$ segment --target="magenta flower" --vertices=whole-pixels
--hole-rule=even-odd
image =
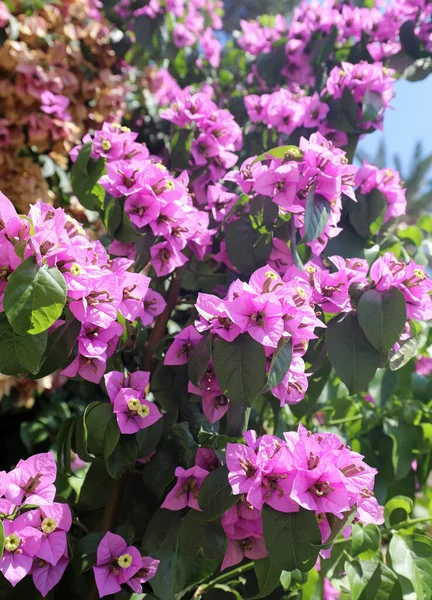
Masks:
[[[33,564],[33,559],[39,550],[43,533],[32,526],[33,515],[31,511],[22,515],[11,521],[5,519],[3,523],[5,538],[4,554],[0,560],[0,571],[11,584],[14,588],[30,571]]]
[[[190,351],[195,347],[202,337],[197,331],[193,325],[190,325],[186,327],[176,335],[173,342],[165,355],[164,364],[169,365],[178,365],[187,364]]]
[[[221,572],[225,569],[233,566],[239,563],[246,557],[252,560],[257,560],[268,557],[268,555],[263,537],[251,535],[246,538],[240,539],[236,539],[228,538],[228,545],[221,567]]]
[[[142,558],[138,550],[132,546],[128,546],[122,537],[111,532],[107,532],[99,544],[97,551],[97,560],[96,564],[93,568],[96,584],[100,597],[121,592],[121,585],[129,582],[138,572],[142,566]]]
[[[32,456],[26,460],[20,460],[15,469],[8,473],[8,486],[4,494],[9,501],[17,505],[24,504],[31,504],[42,505],[51,504],[55,496],[55,488],[54,484],[57,473],[57,468],[52,452],[48,452]]]
[[[41,559],[35,559],[32,566],[31,573],[35,587],[41,594],[44,597],[56,586],[61,579],[69,562],[67,555],[59,559],[55,566]]]
[[[141,557],[141,567],[133,577],[128,581],[127,580],[127,585],[131,587],[137,594],[142,594],[142,586],[141,584],[145,583],[154,577],[157,571],[160,561],[156,559],[149,557]]]
[[[176,268],[181,266],[189,260],[171,244],[168,242],[160,242],[160,243],[153,245],[150,250],[152,264],[158,277],[162,277],[167,275],[174,271]]]
[[[198,494],[202,483],[208,474],[208,471],[196,465],[187,470],[181,467],[176,468],[175,474],[178,479],[174,487],[169,493],[160,507],[170,510],[180,510],[188,506],[196,510],[201,511],[198,502]]]
[[[116,416],[120,431],[125,434],[130,434],[135,433],[154,424],[158,420],[163,417],[156,405],[142,398],[142,394],[131,388],[122,388],[115,397],[113,403],[113,411]]]

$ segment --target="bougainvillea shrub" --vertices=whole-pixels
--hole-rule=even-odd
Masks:
[[[431,3],[406,1],[389,4],[303,3],[290,15],[263,15],[255,21],[242,20],[233,36],[224,28],[223,3],[215,0],[129,2],[114,3],[0,4],[0,69],[7,82],[0,95],[6,106],[2,153],[39,168],[49,158],[60,170],[41,174],[47,194],[31,194],[20,204],[12,168],[7,166],[0,201],[0,371],[6,382],[0,407],[5,424],[19,419],[20,440],[4,425],[4,458],[0,479],[0,598],[137,599],[156,597],[161,600],[237,598],[431,600],[432,341],[428,324],[432,316],[432,284],[425,242],[432,229],[429,214],[406,222],[406,191],[398,171],[354,159],[359,139],[382,127],[399,79],[422,80],[432,69]]]

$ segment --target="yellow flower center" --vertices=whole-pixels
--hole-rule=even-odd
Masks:
[[[137,412],[138,412],[138,414],[141,418],[145,418],[149,415],[150,411],[149,407],[146,405],[140,404],[140,405]]]
[[[52,518],[48,517],[42,521],[41,526],[41,530],[45,533],[50,533],[54,532],[57,526],[56,520]]]
[[[129,567],[132,563],[132,557],[129,553],[125,553],[118,558],[117,562],[120,567],[124,569]]]
[[[5,542],[4,546],[7,551],[12,552],[16,551],[19,547],[21,543],[21,538],[15,533],[11,534],[5,538]]]
[[[70,271],[73,276],[79,276],[81,273],[81,268],[77,263],[73,263],[70,268]]]
[[[141,404],[139,400],[135,398],[128,400],[128,409],[131,411],[138,411],[141,405]]]

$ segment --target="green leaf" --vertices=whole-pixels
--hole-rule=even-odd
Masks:
[[[266,359],[263,347],[246,333],[239,336],[232,342],[228,342],[219,337],[215,340],[213,352],[214,369],[223,394],[227,396],[232,403],[251,406],[263,388],[266,382]]]
[[[7,375],[16,375],[28,373],[34,374],[38,372],[47,346],[47,331],[37,335],[19,335],[14,331],[4,315],[0,315],[0,373]]]
[[[188,363],[188,372],[189,378],[194,385],[198,385],[205,374],[210,363],[212,350],[212,337],[210,333],[205,333],[196,346],[191,351],[189,354]]]
[[[294,160],[301,160],[303,156],[303,153],[298,146],[290,145],[285,146],[281,146],[270,149],[266,151],[260,155],[254,160],[252,164],[255,164],[256,162],[268,160],[273,159],[281,159],[288,162]]]
[[[174,134],[171,143],[171,152],[170,156],[171,162],[171,169],[183,170],[190,168],[190,154],[192,142],[194,138],[194,131],[187,129],[177,129]]]
[[[257,579],[260,592],[247,600],[257,600],[263,598],[267,598],[271,593],[279,584],[282,570],[279,566],[275,566],[270,558],[263,559],[257,560],[254,563],[254,568]]]
[[[259,268],[266,265],[272,248],[272,239],[270,234],[266,233],[260,233],[259,229],[254,228],[250,216],[243,216],[229,224],[226,230],[226,247],[229,258],[233,265],[242,274],[246,276],[250,275]]]
[[[308,194],[306,200],[306,205],[304,221],[305,232],[301,241],[303,243],[308,243],[313,241],[319,237],[324,230],[328,222],[331,211],[331,207],[330,203],[326,198],[315,192],[317,185],[313,185]]]
[[[392,463],[394,470],[394,477],[396,481],[404,479],[412,469],[413,451],[417,446],[421,438],[421,434],[419,428],[404,421],[389,417],[385,417],[383,423],[383,432],[393,440],[392,453]]]
[[[360,600],[360,598],[376,598],[376,595],[379,589],[381,578],[379,563],[371,561],[356,561],[348,562],[345,562],[345,568],[350,586],[350,600]]]
[[[330,126],[340,131],[343,131],[349,133],[356,133],[359,131],[358,122],[358,106],[350,89],[345,85],[340,99],[334,102],[328,115],[328,121]]]
[[[3,523],[0,519],[0,560],[2,557],[4,552],[5,536],[5,535]]]
[[[385,506],[384,516],[385,520],[386,527],[390,527],[395,525],[408,519],[413,510],[413,502],[410,497],[402,496],[395,496],[388,501]]]
[[[407,339],[400,342],[400,348],[396,352],[391,349],[390,352],[390,369],[393,371],[400,369],[408,363],[415,355],[417,351],[417,340],[413,337]]]
[[[190,510],[182,521],[180,528],[180,549],[186,556],[195,557],[200,553],[208,560],[221,560],[226,548],[226,537],[223,528],[219,521],[206,521],[203,513],[194,510]]]
[[[45,351],[42,365],[34,378],[39,379],[64,368],[68,365],[71,359],[71,355],[81,329],[81,324],[77,319],[72,319],[59,326],[55,331],[48,336],[46,353]]]
[[[338,536],[347,526],[351,524],[355,516],[357,509],[357,505],[354,505],[351,509],[343,514],[343,518],[341,519],[330,513],[327,514],[327,519],[329,524],[331,528],[331,532],[329,536],[323,544],[319,544],[321,549],[328,549],[332,547],[334,541]]]
[[[207,521],[211,521],[219,517],[238,502],[238,497],[233,495],[231,486],[228,480],[228,469],[224,466],[213,470],[204,480],[199,491],[198,502],[203,511],[204,516]]]
[[[45,331],[60,317],[65,304],[67,291],[65,279],[60,271],[56,268],[46,266],[40,267],[33,257],[29,257],[20,264],[10,277],[4,293],[4,307],[6,315],[15,332],[21,335],[29,334],[36,335]]]
[[[105,194],[105,190],[98,182],[105,170],[105,159],[101,158],[97,160],[91,159],[92,143],[90,142],[83,145],[78,155],[76,162],[72,166],[70,178],[73,192],[78,198],[82,205],[89,210],[98,211],[102,209]]]
[[[117,421],[116,415],[112,415],[107,424],[105,429],[103,441],[103,457],[105,461],[110,457],[117,445],[119,441],[120,437],[120,430]]]
[[[264,393],[278,386],[282,381],[286,375],[290,367],[292,359],[292,341],[285,338],[281,338],[275,351],[272,358],[266,384],[261,392]]]
[[[265,504],[262,511],[264,539],[269,556],[275,566],[288,571],[299,570],[305,573],[314,567],[319,551],[319,545],[321,541],[321,535],[314,512],[301,509],[296,513],[281,513],[273,509],[269,505]]]
[[[171,483],[175,476],[175,470],[178,464],[177,460],[174,454],[165,450],[158,450],[154,457],[152,457],[149,463],[145,465],[143,472],[143,478],[145,486],[156,495],[160,500],[167,486]]]
[[[74,555],[77,559],[74,559],[75,567],[79,574],[89,571],[92,567],[96,565],[97,559],[97,549],[105,533],[101,533],[90,533],[79,540]]]
[[[100,402],[89,411],[85,416],[85,423],[87,431],[87,445],[89,452],[96,456],[103,456],[104,452],[104,442],[105,432],[108,425],[113,416],[113,409],[111,403],[107,402]]]
[[[352,552],[353,556],[357,556],[362,560],[368,560],[373,558],[381,548],[381,534],[379,529],[375,524],[370,524],[363,526],[356,524],[352,526],[351,542],[352,540]]]
[[[113,479],[119,479],[128,471],[134,467],[138,459],[137,446],[134,436],[128,435],[121,435],[119,441],[114,450],[107,460],[106,466],[109,474]]]
[[[351,394],[357,393],[364,389],[373,377],[380,364],[380,354],[370,343],[365,336],[361,328],[356,313],[336,316],[329,322],[326,332],[326,344],[330,362],[337,374],[347,387]]]
[[[407,318],[406,309],[406,301],[399,289],[393,287],[385,291],[381,292],[375,289],[367,290],[360,298],[357,308],[358,319],[361,327],[366,337],[377,350],[381,352],[385,352],[391,348],[399,339],[404,329]]]
[[[154,451],[162,436],[164,419],[162,418],[149,427],[142,429],[136,433],[136,439],[138,454],[138,458],[147,458]]]
[[[384,106],[382,94],[372,91],[368,87],[364,95],[362,103],[362,123],[371,121],[375,121],[382,116],[384,110]]]
[[[425,600],[424,588],[422,582],[421,572],[416,563],[415,555],[408,543],[407,538],[398,534],[394,534],[390,542],[388,551],[391,559],[391,566],[398,576],[398,579],[402,589],[404,599],[421,600]],[[429,558],[432,554],[432,546],[430,540],[423,538],[429,542]],[[412,592],[416,593],[413,596]]]

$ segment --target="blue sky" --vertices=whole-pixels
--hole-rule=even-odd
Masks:
[[[359,149],[367,151],[369,155],[374,156],[381,139],[385,139],[389,157],[387,161],[396,153],[401,155],[403,167],[409,165],[415,145],[418,140],[423,140],[425,154],[432,153],[432,74],[424,80],[417,82],[410,82],[403,80],[396,82],[394,90],[395,95],[392,101],[393,110],[387,109],[384,119],[384,131],[367,135],[359,144]]]

